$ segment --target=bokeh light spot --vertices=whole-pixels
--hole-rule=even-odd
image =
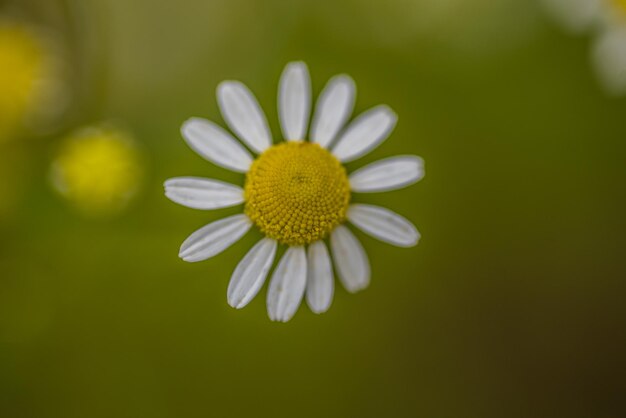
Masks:
[[[58,191],[80,210],[89,215],[107,215],[117,212],[126,207],[127,203],[137,190],[142,176],[142,172],[139,155],[137,150],[128,134],[114,129],[96,128],[88,128],[68,137],[65,141],[58,157],[53,164],[52,171],[53,183]]]

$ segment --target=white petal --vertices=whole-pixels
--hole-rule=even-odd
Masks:
[[[280,121],[283,135],[286,140],[305,140],[310,115],[311,101],[311,85],[309,73],[306,64],[302,62],[292,62],[287,65],[284,70],[279,83],[278,104]]]
[[[352,204],[347,211],[347,216],[348,220],[363,231],[380,240],[401,247],[410,247],[416,245],[420,238],[420,234],[412,223],[403,217],[388,209],[376,206],[363,204]]]
[[[338,225],[331,234],[331,248],[335,265],[340,279],[347,290],[353,293],[363,289],[369,285],[370,277],[370,265],[365,251],[359,241],[349,229],[342,225]]]
[[[327,84],[318,99],[311,129],[311,140],[326,148],[330,145],[351,115],[354,107],[356,87],[354,82],[348,75],[341,75],[333,77]]]
[[[626,94],[626,28],[611,28],[606,30],[603,34],[599,35],[593,47],[593,52],[592,56],[595,69],[599,77],[601,82],[608,93],[619,96]]]
[[[352,173],[349,178],[352,192],[380,192],[398,189],[414,183],[422,179],[424,175],[423,161],[420,157],[414,156],[397,156],[377,161],[362,168]]]
[[[180,248],[179,257],[188,262],[195,262],[205,260],[218,254],[240,239],[250,228],[252,224],[245,214],[239,214],[216,221],[201,228],[190,235],[183,243]]]
[[[238,172],[247,172],[253,160],[251,155],[242,145],[223,129],[217,125],[207,120],[199,118],[191,118],[184,123],[181,128],[182,135],[189,146],[197,153],[204,158],[222,167]]]
[[[356,159],[364,155],[379,145],[386,139],[393,129],[397,121],[397,116],[390,108],[384,105],[380,105],[365,112],[352,122],[334,147],[332,152],[341,162],[348,162]]]
[[[250,148],[259,153],[261,153],[272,144],[271,136],[266,118],[255,97],[246,86],[239,82],[235,81],[223,81],[218,87],[217,93],[219,105],[223,116],[228,125]]]
[[[289,247],[273,274],[267,296],[267,307],[269,316],[271,320],[276,321],[286,322],[291,319],[297,310],[304,294],[306,283],[307,263],[305,251],[303,247]]]
[[[257,243],[245,256],[238,264],[232,276],[228,287],[227,298],[229,305],[238,309],[242,308],[248,304],[256,295],[261,288],[272,265],[275,255],[277,246],[277,242],[269,238],[264,238]]]
[[[240,187],[227,183],[216,180],[193,177],[178,177],[169,179],[164,183],[165,191],[165,195],[174,202],[190,208],[206,210],[229,207],[243,203],[244,199],[243,191]]]
[[[323,241],[317,241],[309,246],[307,254],[308,258],[308,271],[307,276],[306,299],[311,310],[315,313],[322,313],[328,310],[332,302],[334,290],[334,283],[332,267],[327,248]]]

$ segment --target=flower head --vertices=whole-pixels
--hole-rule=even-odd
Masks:
[[[59,96],[61,80],[60,61],[56,56],[52,42],[33,29],[21,23],[6,21],[0,21],[0,141],[5,140],[14,135],[23,128],[26,121],[60,109],[62,101],[58,100],[50,107],[51,96]]]
[[[543,0],[549,12],[562,22],[565,27],[576,32],[591,31],[594,35],[591,58],[594,69],[600,82],[608,93],[616,95],[626,95],[626,0]]]
[[[225,250],[255,226],[265,235],[241,260],[232,275],[228,290],[228,304],[239,309],[248,304],[260,290],[274,262],[278,244],[288,245],[287,250],[273,272],[267,295],[268,314],[272,320],[285,322],[292,318],[304,297],[313,312],[322,313],[330,307],[334,291],[333,267],[325,241],[329,237],[332,257],[340,280],[349,292],[355,292],[368,286],[370,279],[369,259],[359,241],[344,224],[348,221],[374,237],[400,247],[416,245],[420,234],[407,219],[385,208],[363,204],[350,204],[351,193],[379,192],[401,188],[420,180],[423,175],[423,160],[414,156],[398,156],[375,162],[348,175],[342,163],[357,159],[382,143],[394,128],[397,117],[387,106],[377,106],[362,114],[345,127],[354,106],[355,86],[351,78],[342,74],[330,80],[317,101],[310,132],[307,138],[311,105],[311,89],[308,69],[302,61],[287,64],[280,80],[278,95],[280,120],[284,141],[274,144],[265,116],[251,92],[240,82],[224,81],[217,88],[218,101],[225,121],[247,148],[222,128],[208,120],[193,118],[184,123],[181,131],[188,145],[204,158],[222,167],[246,174],[245,188],[215,180],[192,177],[171,178],[165,182],[165,194],[172,201],[191,208],[208,210],[244,204],[243,213],[213,222],[194,232],[182,244],[179,255],[184,261],[193,262],[207,259]],[[250,152],[258,154],[255,160]]]
[[[66,138],[59,154],[52,167],[52,178],[55,189],[86,215],[102,216],[118,212],[125,207],[138,188],[142,172],[138,153],[130,137],[127,133],[111,128],[89,127],[72,134]]]

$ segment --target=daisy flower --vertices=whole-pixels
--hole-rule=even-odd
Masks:
[[[301,62],[294,62],[287,65],[280,79],[278,91],[278,108],[283,140],[275,145],[264,114],[251,91],[239,81],[224,81],[217,87],[217,98],[224,120],[241,142],[215,123],[201,118],[190,118],[181,128],[182,135],[189,146],[202,157],[219,166],[246,175],[244,188],[216,180],[192,177],[171,178],[165,182],[165,195],[174,202],[195,209],[208,210],[244,204],[242,213],[213,222],[192,233],[182,244],[179,255],[184,261],[197,262],[215,256],[237,241],[254,226],[265,236],[252,247],[235,268],[228,287],[227,298],[229,305],[238,309],[247,305],[261,289],[273,264],[279,244],[286,245],[287,249],[272,274],[267,295],[267,310],[271,320],[286,322],[292,318],[304,297],[313,312],[324,313],[331,304],[334,291],[334,280],[331,256],[340,281],[349,292],[356,292],[368,286],[370,279],[370,265],[363,247],[351,231],[344,225],[347,221],[379,240],[401,247],[416,246],[420,236],[413,224],[403,217],[383,207],[351,203],[351,193],[381,192],[402,188],[420,180],[423,175],[423,162],[419,157],[404,155],[377,161],[348,175],[342,164],[358,159],[382,143],[394,128],[398,117],[389,107],[382,105],[371,108],[345,126],[352,113],[355,99],[355,84],[349,76],[341,75],[331,78],[317,101],[307,141],[307,132],[311,110],[311,85],[307,66]],[[330,242],[330,253],[325,242],[326,237]]]
[[[626,95],[626,0],[544,0],[547,10],[567,28],[575,32],[582,32],[589,31],[593,33],[594,37],[591,56],[593,67],[602,85],[608,93],[619,95]]]

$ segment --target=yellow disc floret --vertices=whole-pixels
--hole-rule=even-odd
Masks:
[[[300,245],[309,244],[323,238],[338,225],[344,221],[350,198],[350,188],[345,169],[330,152],[316,144],[305,142],[285,142],[267,149],[252,165],[247,175],[245,187],[245,212],[265,235],[287,245]]]

